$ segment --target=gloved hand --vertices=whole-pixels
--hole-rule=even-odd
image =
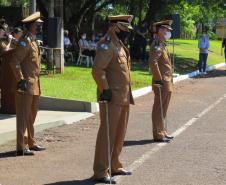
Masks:
[[[13,38],[13,37],[10,33],[8,36],[9,41],[10,40],[14,39]]]
[[[161,88],[163,85],[163,81],[161,80],[158,80],[154,81],[154,86],[159,87]]]
[[[21,92],[23,92],[27,91],[27,81],[23,79],[19,81],[17,85],[17,90]]]
[[[102,93],[100,95],[100,99],[98,100],[102,101],[105,101],[110,102],[112,98],[112,93],[111,89],[104,89]]]

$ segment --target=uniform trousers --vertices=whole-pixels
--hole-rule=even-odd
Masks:
[[[129,105],[117,105],[110,103],[108,105],[109,118],[110,138],[110,144],[112,172],[116,172],[119,168],[122,168],[122,164],[119,160],[119,156],[122,150],[123,145],[126,132],[129,115]],[[100,109],[100,118],[101,120],[99,130],[97,135],[96,146],[94,162],[93,171],[94,169],[94,178],[101,178],[107,176],[108,176],[109,165],[108,162],[108,142],[107,135],[106,118],[106,114],[105,105],[100,103],[99,105]]]
[[[33,95],[25,93],[18,92],[17,91],[15,101],[16,99],[16,116],[17,136],[17,150],[22,150],[25,148],[29,147],[33,147],[36,143],[34,137],[34,124],[38,109],[39,100],[39,96],[37,95]],[[25,132],[27,129],[27,139],[25,136]]]
[[[154,98],[154,102],[152,111],[152,115],[153,131],[153,138],[157,140],[160,139],[162,139],[167,133],[166,128],[165,128],[163,120],[162,121],[161,111],[160,96],[159,89],[154,89],[154,93],[155,97]],[[168,108],[171,97],[172,92],[170,91],[162,90],[161,88],[162,102],[163,114],[164,120],[166,117]]]

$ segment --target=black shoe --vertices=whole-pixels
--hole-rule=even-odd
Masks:
[[[124,169],[121,169],[121,170],[114,172],[112,172],[112,176],[115,176],[120,175],[125,176],[132,175],[132,172],[128,171]]]
[[[169,143],[171,140],[164,137],[165,138],[159,139],[154,139],[154,142],[164,142]]]
[[[171,140],[174,139],[174,136],[172,136],[167,135],[164,137]]]
[[[22,155],[30,156],[34,155],[34,151],[33,153],[32,151],[28,149],[23,149],[25,150],[21,150],[17,151],[17,156],[24,156]]]
[[[108,176],[109,177],[105,177],[92,180],[97,183],[101,183],[110,184],[110,178],[111,180],[111,184],[116,184],[116,181],[111,178]]]
[[[35,151],[42,151],[46,149],[47,148],[37,145],[34,146],[28,149]]]

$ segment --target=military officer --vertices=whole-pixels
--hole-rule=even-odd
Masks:
[[[154,96],[154,101],[152,113],[153,135],[154,141],[159,142],[168,142],[174,137],[167,135],[166,125],[164,124],[167,112],[168,107],[173,89],[173,78],[171,61],[169,53],[166,46],[166,40],[170,39],[171,35],[172,27],[171,29],[172,20],[167,20],[159,22],[153,24],[154,32],[154,39],[151,45],[149,61],[150,68],[153,76],[152,85],[155,97]]]
[[[40,84],[39,80],[40,66],[40,51],[37,43],[35,39],[37,34],[40,22],[40,12],[37,12],[22,20],[27,31],[19,40],[18,45],[13,54],[10,64],[17,82],[16,103],[17,129],[17,155],[34,155],[34,151],[38,151],[45,150],[45,148],[37,144],[34,137],[34,124],[37,113],[40,93]],[[25,130],[27,130],[27,138],[25,141]]]
[[[12,71],[10,67],[9,62],[11,58],[13,50],[16,47],[14,39],[12,35],[8,34],[3,26],[0,26],[0,54],[2,69],[3,69],[1,73],[0,74],[2,85],[1,96],[1,106],[2,112],[10,114],[15,114],[15,96],[14,89],[16,84],[15,79],[13,75]]]
[[[116,16],[108,16],[109,26],[108,31],[104,38],[97,43],[97,51],[92,70],[92,74],[97,86],[97,95],[98,101],[107,101],[108,110],[109,114],[108,113],[110,132],[110,143],[112,175],[130,175],[131,173],[123,168],[122,164],[119,159],[120,154],[122,149],[129,116],[129,105],[134,103],[131,90],[130,63],[130,55],[128,50],[123,43],[132,28],[131,23],[133,16],[131,15],[120,15]],[[110,179],[109,175],[108,154],[107,132],[106,129],[106,112],[104,104],[99,103],[100,113],[100,118],[101,120],[96,142],[95,158],[93,167],[94,173],[93,179],[98,182],[109,183]]]

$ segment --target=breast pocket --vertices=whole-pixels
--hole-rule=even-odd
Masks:
[[[126,70],[128,68],[127,65],[127,59],[124,55],[120,54],[122,55],[119,54],[118,61],[119,64],[121,69],[124,70]]]
[[[170,59],[170,58],[167,52],[164,52],[163,54],[164,62],[168,63]]]

